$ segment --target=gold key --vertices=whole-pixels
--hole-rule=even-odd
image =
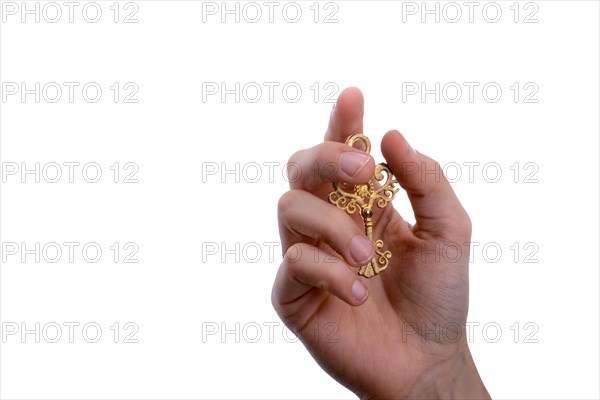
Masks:
[[[358,209],[365,228],[366,237],[375,245],[375,255],[368,263],[360,268],[358,274],[369,278],[378,274],[387,268],[388,262],[392,255],[390,251],[382,251],[384,244],[382,240],[373,241],[373,206],[376,205],[382,209],[393,200],[399,189],[394,185],[398,183],[386,163],[376,164],[374,175],[374,180],[379,183],[385,180],[380,187],[376,188],[373,180],[363,184],[352,185],[345,183],[333,182],[334,191],[329,194],[329,201],[340,209],[345,210],[348,214],[352,214]],[[346,144],[353,147],[356,142],[363,142],[365,153],[370,153],[371,146],[370,141],[365,135],[359,133],[351,136],[347,139]]]

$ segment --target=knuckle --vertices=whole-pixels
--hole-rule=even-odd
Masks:
[[[288,247],[285,252],[282,263],[287,267],[288,275],[291,276],[295,276],[299,267],[298,261],[302,258],[302,247],[300,243],[295,243]]]
[[[293,153],[288,160],[288,164],[297,164],[302,157],[302,156],[305,151],[304,149],[300,150],[299,150]]]
[[[456,218],[452,224],[448,227],[449,231],[453,233],[452,237],[456,240],[461,241],[467,241],[471,238],[472,230],[472,224],[470,218],[466,212],[463,212],[463,214]]]
[[[294,190],[290,190],[292,191],[285,192],[280,198],[278,202],[277,211],[278,209],[278,214],[281,215],[285,214],[289,209],[293,208],[295,203],[296,203],[296,194]]]
[[[330,143],[325,143],[318,147],[314,159],[312,160],[310,168],[314,171],[316,171],[321,180],[326,181],[335,181],[339,176],[339,167],[338,163],[339,153],[339,149],[334,149]]]
[[[472,222],[469,216],[465,211],[463,220],[459,230],[459,233],[465,238],[470,239],[470,238],[472,234]]]
[[[273,308],[274,308],[279,316],[281,312],[281,308],[280,303],[281,303],[279,294],[277,288],[276,283],[275,283],[272,288],[271,295],[271,304]]]
[[[305,156],[306,150],[299,150],[293,154],[288,160],[286,167],[286,175],[289,183],[292,184],[298,182],[302,177],[302,173],[303,165],[302,161]]]

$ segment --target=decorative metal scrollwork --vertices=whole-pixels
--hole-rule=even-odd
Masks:
[[[399,189],[394,185],[398,184],[386,163],[381,163],[375,166],[374,179],[362,184],[352,185],[345,183],[333,182],[334,191],[329,194],[329,201],[349,214],[354,214],[358,209],[363,222],[366,236],[373,244],[375,248],[375,255],[368,263],[360,268],[359,275],[369,278],[378,274],[387,268],[389,260],[392,255],[390,251],[383,251],[384,245],[383,240],[373,240],[373,209],[375,205],[382,209],[392,201]],[[363,142],[365,152],[369,153],[371,148],[370,140],[362,132],[349,137],[345,143],[351,147],[357,142]]]

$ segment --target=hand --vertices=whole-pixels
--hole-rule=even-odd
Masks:
[[[316,360],[329,374],[360,397],[393,398],[489,398],[469,352],[465,329],[468,306],[468,271],[471,222],[436,162],[423,154],[415,152],[399,132],[390,130],[383,138],[381,148],[386,161],[410,200],[416,221],[414,227],[406,222],[390,204],[382,210],[374,206],[374,239],[382,239],[386,249],[393,253],[386,270],[369,280],[358,276],[356,271],[374,255],[373,245],[365,237],[362,221],[355,215],[349,215],[328,202],[328,195],[332,190],[332,180],[358,184],[372,179],[375,163],[368,154],[343,144],[349,135],[363,132],[363,95],[358,89],[349,88],[342,93],[331,115],[324,143],[295,153],[289,163],[296,166],[289,191],[281,197],[278,208],[279,226],[284,256],[273,287],[272,300],[275,309],[286,325],[293,329]]]

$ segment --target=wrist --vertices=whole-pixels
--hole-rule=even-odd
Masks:
[[[467,343],[463,343],[458,351],[451,357],[435,364],[423,373],[408,393],[400,395],[404,398],[417,399],[423,398],[432,399],[489,399],[491,398],[485,387],[476,367]]]
[[[404,382],[401,388],[390,382],[388,387],[380,387],[373,392],[369,393],[364,392],[359,396],[364,399],[379,398],[402,399],[473,399],[482,400],[491,398],[484,385],[478,372],[466,342],[452,351],[452,355],[438,359],[423,367],[421,373],[410,383]]]

